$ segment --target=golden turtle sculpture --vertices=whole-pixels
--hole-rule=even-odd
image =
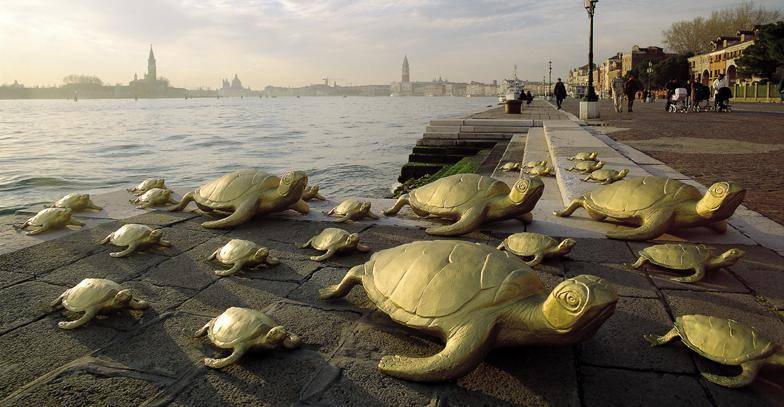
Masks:
[[[152,188],[136,198],[128,201],[136,205],[138,209],[144,209],[156,206],[171,204],[177,204],[178,202],[172,198],[173,191],[163,188]]]
[[[629,173],[629,169],[622,169],[619,171],[611,169],[603,168],[592,172],[586,177],[581,180],[588,182],[597,182],[606,185],[618,181],[622,179]]]
[[[709,381],[718,385],[731,388],[738,388],[751,384],[756,377],[761,367],[768,365],[776,365],[784,367],[784,348],[767,338],[751,327],[746,326],[734,320],[702,315],[683,315],[677,317],[673,328],[662,336],[652,335],[645,335],[644,338],[653,346],[664,345],[678,338],[690,349],[705,358],[724,365],[737,366],[741,367],[742,371],[738,376],[724,376],[701,372],[702,376]]]
[[[47,231],[64,227],[68,225],[79,226],[84,226],[84,223],[78,221],[72,218],[73,209],[65,208],[53,207],[55,208],[47,208],[40,211],[21,225],[16,228],[22,230],[32,227],[33,229],[26,233],[28,235],[36,235]]]
[[[587,174],[600,169],[604,166],[604,162],[602,161],[580,160],[582,161],[575,161],[572,167],[567,169],[567,171],[572,171]]]
[[[501,170],[506,172],[519,170],[521,167],[521,163],[519,162],[507,162],[500,167]]]
[[[703,279],[707,270],[731,266],[746,254],[743,250],[733,248],[717,256],[712,256],[711,250],[703,244],[698,245],[685,243],[673,243],[671,244],[663,244],[646,247],[640,251],[638,260],[629,267],[637,269],[647,262],[666,268],[677,270],[694,270],[693,274],[683,277],[670,278],[674,281],[686,283],[694,283]]]
[[[88,322],[99,313],[106,313],[128,308],[138,310],[148,309],[149,305],[146,301],[141,301],[133,298],[131,292],[115,282],[107,279],[89,278],[83,280],[78,284],[62,293],[59,297],[50,304],[53,309],[64,308],[73,312],[82,312],[83,314],[79,319],[72,321],[62,321],[57,324],[61,329],[73,329],[81,326]]]
[[[544,185],[539,177],[522,177],[516,181],[511,190],[506,183],[489,177],[476,174],[457,174],[442,178],[413,190],[399,198],[393,207],[383,212],[388,216],[395,215],[405,205],[409,205],[415,214],[422,217],[431,215],[457,221],[450,225],[427,228],[426,232],[432,235],[451,236],[469,233],[477,228],[484,222],[516,218],[525,223],[530,223],[532,219],[531,211],[543,193]]]
[[[227,357],[219,359],[209,358],[204,359],[205,365],[212,368],[222,368],[237,362],[250,349],[273,349],[281,347],[292,349],[299,347],[301,341],[298,336],[290,333],[282,326],[260,311],[246,308],[231,307],[199,329],[194,336],[199,337],[207,335],[212,344],[219,348],[232,350],[231,354]]]
[[[359,243],[359,235],[356,233],[350,233],[342,229],[336,228],[326,228],[299,247],[304,248],[311,246],[315,249],[321,251],[325,251],[325,253],[319,256],[311,256],[310,259],[316,261],[322,261],[332,257],[334,254],[344,252],[355,249],[361,252],[369,252],[371,249],[366,245]]]
[[[134,224],[127,224],[110,234],[98,243],[103,244],[110,242],[116,246],[128,246],[125,250],[108,254],[113,257],[124,257],[137,250],[156,245],[166,247],[171,246],[171,243],[162,239],[164,233],[159,229],[154,229],[146,225]]]
[[[323,201],[327,199],[319,193],[319,185],[311,185],[306,187],[303,193],[302,198],[303,201],[309,201],[314,199]]]
[[[75,193],[69,193],[49,206],[51,208],[69,208],[74,212],[80,212],[88,209],[97,210],[101,210],[102,208],[94,204],[91,199],[89,194]]]
[[[327,215],[341,218],[335,221],[341,223],[351,220],[355,221],[368,217],[376,220],[380,217],[372,212],[371,211],[371,204],[370,202],[353,199],[349,199],[342,202],[337,206],[326,213]]]
[[[527,174],[534,176],[554,176],[554,170],[552,167],[542,166],[536,166],[532,168],[531,168],[526,171]]]
[[[563,281],[548,295],[536,272],[518,257],[486,245],[461,241],[436,240],[414,242],[375,253],[368,262],[351,268],[339,284],[322,289],[320,293],[322,300],[343,297],[356,285],[361,284],[373,303],[396,322],[441,338],[445,343],[444,350],[430,357],[383,356],[378,366],[382,373],[407,380],[426,381],[448,380],[466,374],[477,366],[492,348],[503,346],[534,345],[567,345],[590,338],[614,311],[618,296],[608,284],[598,277],[583,275]]]
[[[532,257],[534,258],[526,263],[530,266],[533,267],[541,263],[545,258],[558,257],[568,254],[577,242],[574,239],[568,238],[560,242],[548,236],[542,234],[530,232],[523,232],[510,235],[496,248],[499,250],[507,250],[516,255],[522,257]]]
[[[529,169],[540,166],[544,166],[546,167],[548,163],[545,159],[541,161],[530,161],[526,163],[525,162],[524,168]]]
[[[149,190],[155,188],[166,188],[164,179],[154,178],[150,178],[144,180],[135,186],[130,188],[126,190],[138,196],[143,194]]]
[[[573,156],[569,158],[568,159],[568,160],[573,161],[595,161],[599,153],[595,152],[578,152]]]
[[[301,199],[308,180],[306,173],[298,171],[289,171],[279,178],[265,172],[253,169],[246,169],[227,174],[212,181],[184,195],[178,205],[170,210],[177,211],[183,210],[193,200],[202,211],[209,212],[215,211],[229,215],[221,219],[202,223],[203,228],[226,228],[236,226],[250,220],[256,215],[283,211],[291,209],[306,215],[309,211],[309,205]]]
[[[695,187],[676,180],[659,177],[637,177],[598,187],[573,200],[563,211],[554,211],[555,216],[568,217],[581,207],[585,208],[592,219],[600,221],[609,217],[638,227],[632,230],[611,231],[606,234],[608,238],[631,240],[642,240],[655,239],[668,231],[699,226],[706,226],[721,233],[727,230],[726,219],[730,217],[743,200],[746,190],[732,182],[720,182],[713,184],[703,196]]]
[[[270,251],[267,247],[262,247],[250,241],[237,239],[233,239],[223,246],[215,250],[207,259],[210,261],[216,259],[223,264],[233,266],[229,269],[225,270],[217,270],[213,272],[219,276],[232,276],[246,266],[254,267],[263,264],[273,266],[281,263],[278,259],[270,255]]]

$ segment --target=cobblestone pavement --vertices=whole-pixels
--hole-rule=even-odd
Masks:
[[[616,311],[594,338],[578,346],[557,348],[514,348],[494,350],[477,369],[459,380],[434,384],[411,383],[380,375],[375,366],[385,354],[430,355],[442,346],[429,337],[397,325],[371,304],[359,286],[343,301],[324,302],[317,299],[317,289],[338,282],[350,266],[366,261],[370,254],[354,253],[317,264],[307,258],[315,252],[294,247],[325,227],[328,223],[262,218],[227,232],[203,229],[193,214],[152,212],[123,221],[162,226],[173,247],[157,252],[136,253],[122,260],[108,257],[109,248],[95,243],[124,222],[112,222],[0,256],[0,405],[149,405],[202,406],[221,405],[492,406],[515,405],[598,406],[660,405],[727,406],[781,405],[784,398],[784,375],[781,370],[764,371],[751,387],[739,390],[724,389],[704,381],[697,368],[724,373],[735,371],[704,361],[679,343],[651,349],[641,335],[667,332],[676,314],[703,313],[734,318],[754,326],[778,342],[784,344],[784,259],[760,246],[743,247],[749,254],[731,269],[712,272],[702,283],[687,285],[669,282],[668,274],[653,269],[631,272],[622,265],[633,260],[640,245],[602,239],[579,239],[574,251],[564,260],[546,263],[538,271],[549,289],[567,277],[588,272],[610,280],[622,298]],[[304,340],[298,350],[249,353],[237,364],[218,371],[203,367],[202,358],[226,354],[192,333],[231,305],[261,309]],[[56,323],[65,317],[59,313],[46,314],[42,306],[85,277],[107,277],[129,286],[138,297],[152,302],[152,309],[96,319],[73,331],[59,330]],[[204,261],[213,250],[234,237],[250,239],[269,247],[282,264],[220,279],[211,272],[218,266]],[[377,251],[415,240],[432,239],[420,229],[393,227],[358,221],[343,227],[360,233],[361,241]],[[468,240],[496,245],[504,235],[474,233]]]
[[[706,186],[720,180],[735,180],[749,189],[744,204],[784,225],[784,178],[779,171],[784,153],[784,104],[762,105],[743,103],[733,103],[734,113],[715,113],[709,112],[681,114],[664,112],[664,100],[649,105],[635,101],[634,113],[622,113],[620,122],[609,100],[601,100],[600,105],[601,122],[605,125],[617,128],[604,130],[610,137],[628,144],[665,163],[678,171],[695,179]],[[579,115],[579,102],[569,97],[563,107],[572,114]],[[684,143],[671,142],[685,139]],[[668,147],[661,144],[673,144]]]

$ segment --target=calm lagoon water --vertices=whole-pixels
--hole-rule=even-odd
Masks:
[[[0,100],[0,213],[6,213],[31,203],[51,201],[67,193],[76,191],[93,193],[125,188],[147,177],[164,177],[170,186],[195,186],[215,177],[240,168],[254,167],[278,174],[290,168],[304,170],[325,194],[336,196],[384,196],[396,181],[400,168],[429,120],[476,112],[496,103],[495,98],[422,98],[305,97],[301,98],[150,99],[146,100]]]

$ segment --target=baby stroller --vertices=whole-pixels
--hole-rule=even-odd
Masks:
[[[730,112],[733,110],[729,104],[729,100],[733,97],[731,89],[728,87],[723,87],[718,90],[716,95],[715,100],[714,110],[718,112]]]
[[[676,88],[673,94],[670,99],[669,110],[671,112],[675,112],[686,113],[688,110],[688,93],[687,89],[683,88]]]
[[[706,111],[710,110],[710,88],[700,83],[694,83],[694,99],[692,102],[692,108],[694,112]]]

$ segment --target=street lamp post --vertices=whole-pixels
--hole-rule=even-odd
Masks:
[[[548,78],[548,99],[552,99],[552,61],[548,61],[548,71],[549,69]]]
[[[651,77],[653,70],[652,65],[653,67],[653,65],[652,61],[648,61],[648,66],[646,71],[648,75],[648,97],[652,99],[650,95],[652,91],[651,86]],[[646,100],[647,103],[650,100]]]
[[[589,54],[588,77],[588,89],[585,97],[585,101],[592,102],[598,101],[598,97],[595,92],[593,84],[593,69],[594,65],[593,60],[593,20],[596,4],[599,0],[584,0],[584,6],[589,16]]]

